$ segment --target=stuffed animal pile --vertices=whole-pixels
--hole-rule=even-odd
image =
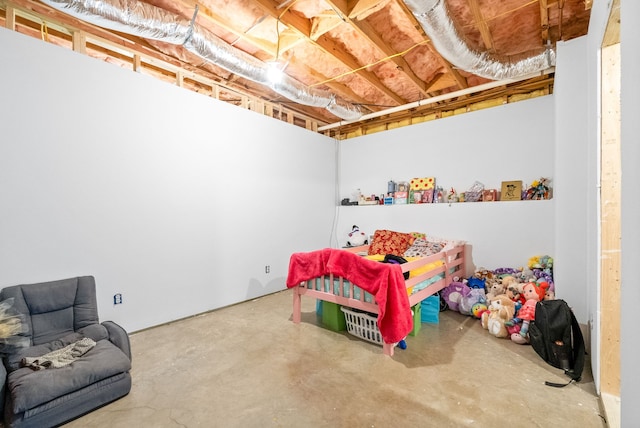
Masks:
[[[480,319],[482,327],[492,335],[499,338],[509,338],[519,344],[529,344],[528,326],[533,316],[531,309],[538,300],[551,300],[555,298],[555,289],[552,272],[553,260],[549,255],[532,257],[529,261],[527,267],[515,268],[500,268],[493,270],[478,268],[471,277],[465,279],[456,277],[453,282],[443,289],[440,294],[448,309]]]

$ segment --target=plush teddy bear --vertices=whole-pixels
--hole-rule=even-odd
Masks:
[[[493,272],[483,267],[478,267],[472,276],[473,277],[483,280],[491,279],[494,277]]]
[[[522,284],[516,280],[508,282],[506,286],[505,294],[513,301],[521,306],[525,301],[525,299],[522,293]],[[517,306],[516,311],[520,308]]]
[[[482,313],[481,320],[482,327],[489,331],[489,333],[498,338],[505,338],[510,336],[505,323],[513,317],[515,313],[515,303],[505,294],[499,294],[489,301],[488,311]]]
[[[517,278],[514,276],[510,274],[508,274],[503,276],[502,275],[501,281],[502,285],[506,288],[513,283],[517,283],[519,282]]]
[[[365,245],[369,242],[368,241],[364,232],[360,231],[358,225],[353,225],[352,230],[348,235],[347,242],[347,246],[353,247]]]
[[[506,287],[504,279],[502,280],[493,279],[487,280],[486,287],[486,294],[487,302],[494,298],[498,295],[504,294],[506,291]]]

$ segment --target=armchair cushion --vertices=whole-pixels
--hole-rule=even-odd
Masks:
[[[57,398],[124,372],[128,372],[131,367],[130,361],[121,350],[107,340],[101,340],[88,352],[69,366],[54,369],[34,370],[25,366],[8,373],[7,385],[12,397],[11,404],[13,413],[20,413],[36,407]]]
[[[33,345],[46,343],[93,324],[98,324],[98,317],[95,290],[95,282],[93,277],[80,277],[44,283],[9,287],[2,290],[3,299],[14,297],[14,309],[27,315],[27,322],[31,339]]]

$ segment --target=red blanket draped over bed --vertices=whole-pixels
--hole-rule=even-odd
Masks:
[[[298,285],[302,282],[322,275],[331,274],[345,278],[352,283],[372,294],[379,308],[379,313],[377,323],[383,340],[387,343],[395,343],[405,338],[413,328],[413,319],[409,305],[409,301],[401,266],[373,261],[348,251],[327,248],[322,250],[304,253],[295,253],[291,255],[286,287],[291,288]]]

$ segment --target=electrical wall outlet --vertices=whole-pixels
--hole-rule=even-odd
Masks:
[[[270,265],[266,265],[265,268],[265,273],[268,273],[266,274],[270,273]]]
[[[113,298],[114,305],[121,304],[123,303],[122,294],[120,293],[118,293],[114,295]]]

